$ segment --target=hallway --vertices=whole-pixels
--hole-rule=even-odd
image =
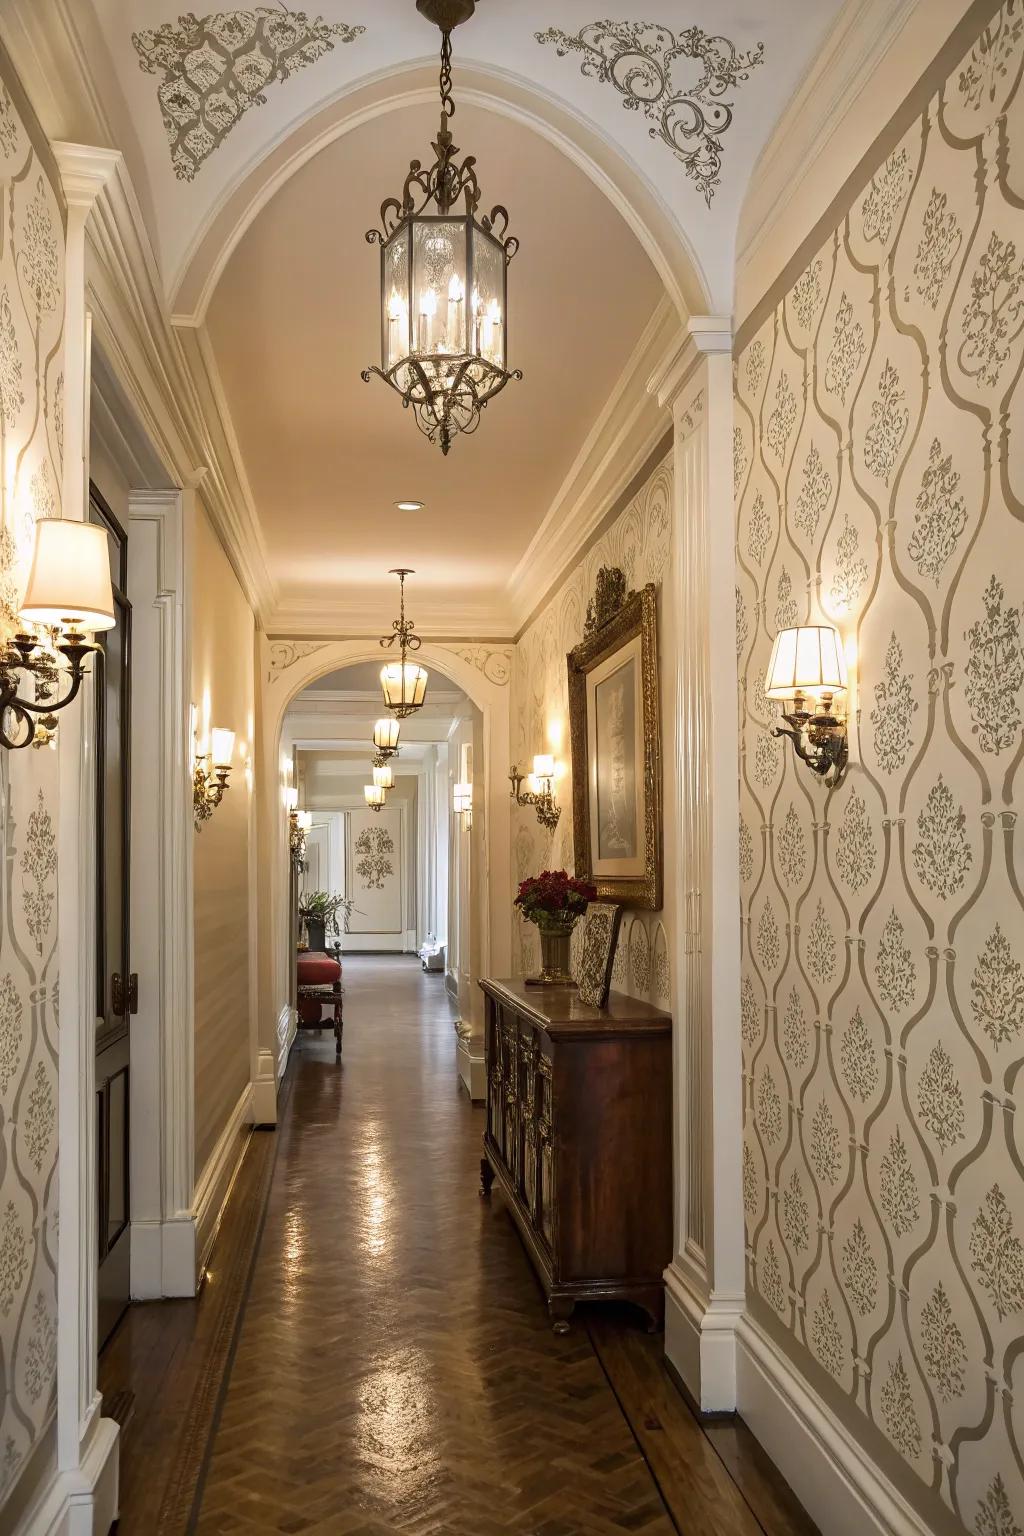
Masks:
[[[425,975],[413,959],[347,959],[344,1065],[336,1067],[331,1034],[300,1036],[260,1249],[225,1401],[209,1460],[198,1523],[199,1532],[440,1533],[544,1532],[544,1536],[630,1531],[666,1536],[674,1529],[583,1329],[555,1339],[520,1242],[498,1199],[481,1202],[478,1177],[483,1111],[470,1105],[451,1075],[451,1012],[442,977]]]
[[[332,1031],[302,1033],[293,1050],[278,1135],[257,1134],[249,1146],[199,1302],[157,1302],[131,1308],[101,1362],[101,1386],[111,1402],[128,1387],[136,1393],[123,1436],[120,1536],[249,1533],[331,1536],[484,1536],[509,1531],[539,1536],[673,1536],[815,1536],[814,1528],[740,1421],[699,1426],[664,1370],[661,1338],[645,1335],[634,1316],[615,1308],[582,1310],[569,1336],[555,1337],[523,1248],[497,1193],[483,1202],[478,1193],[483,1109],[471,1105],[450,1074],[452,1011],[442,980],[405,957],[347,957],[345,1058],[336,1064]]]

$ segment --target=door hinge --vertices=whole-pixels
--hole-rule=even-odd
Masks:
[[[127,978],[116,972],[111,979],[111,1008],[115,1016],[135,1015],[138,1011],[138,977],[136,973],[130,973]]]

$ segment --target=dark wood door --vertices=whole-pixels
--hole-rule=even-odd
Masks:
[[[129,1110],[130,1106],[130,1017],[135,1005],[136,982],[130,967],[130,812],[131,606],[126,593],[127,535],[95,486],[90,488],[90,518],[107,530],[117,627],[98,636],[103,650],[95,657],[97,878],[96,901],[96,1092],[99,1343],[102,1347],[130,1300]]]

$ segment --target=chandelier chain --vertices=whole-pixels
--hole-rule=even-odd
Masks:
[[[451,32],[447,30],[442,35],[440,85],[441,105],[443,115],[449,119],[453,118],[455,114],[455,107],[452,91],[452,55]]]

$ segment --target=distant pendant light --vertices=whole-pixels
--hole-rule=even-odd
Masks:
[[[414,623],[405,619],[404,582],[407,575],[414,574],[413,570],[398,568],[389,572],[398,576],[400,583],[400,617],[393,622],[393,633],[380,640],[381,647],[392,647],[397,640],[400,647],[400,661],[385,665],[380,674],[385,706],[400,720],[420,709],[424,703],[428,678],[426,670],[407,659],[407,654],[420,648],[421,640],[414,632]]]
[[[380,719],[375,723],[372,740],[379,755],[384,760],[397,753],[401,728],[400,721],[391,716],[387,716]]]
[[[450,127],[453,116],[451,30],[474,14],[475,0],[417,0],[417,8],[442,31],[440,90],[441,119],[433,166],[424,170],[420,160],[413,160],[400,198],[387,198],[381,206],[381,229],[367,231],[367,241],[381,246],[381,366],[364,369],[362,379],[380,376],[412,410],[420,430],[447,455],[455,434],[475,432],[483,409],[513,379],[522,379],[521,370],[507,371],[507,268],[518,247],[518,239],[507,235],[509,212],[499,204],[479,220],[476,216],[481,197],[473,155],[458,164]],[[464,197],[465,213],[452,212]]]

